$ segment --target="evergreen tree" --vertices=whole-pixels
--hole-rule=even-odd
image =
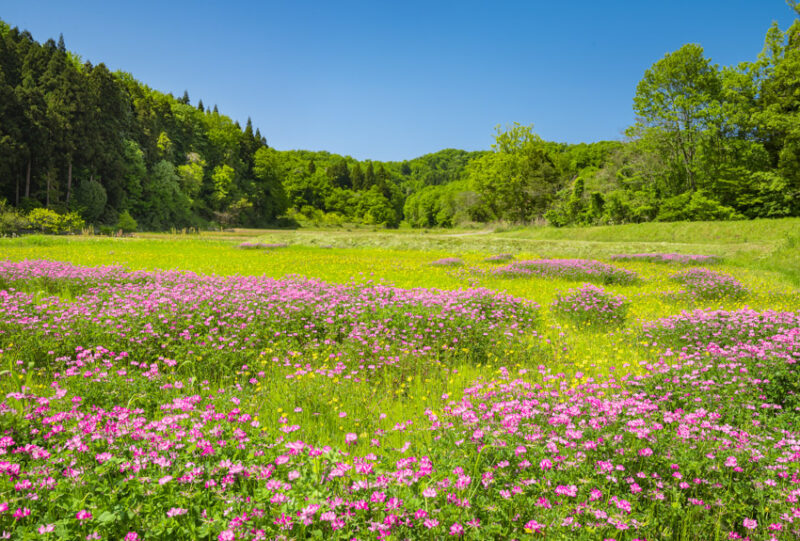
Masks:
[[[371,161],[369,161],[365,172],[362,187],[362,189],[368,189],[376,184],[376,177],[373,164]]]
[[[360,190],[364,189],[364,174],[358,161],[352,166],[350,174],[353,190]]]

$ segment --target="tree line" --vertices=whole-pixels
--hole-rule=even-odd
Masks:
[[[498,129],[492,150],[473,152],[449,149],[401,162],[361,161],[327,152],[276,151],[249,119],[244,127],[200,100],[192,105],[187,91],[180,98],[154,90],[124,72],[110,72],[103,63],[92,65],[66,49],[63,37],[40,44],[29,33],[0,22],[0,203],[0,214],[62,216],[62,223],[75,224],[76,215],[91,224],[155,230],[184,227],[362,223],[396,227],[403,221],[414,227],[451,226],[466,222],[545,220],[554,226],[653,221],[733,219],[800,215],[800,19],[784,31],[774,23],[766,33],[765,46],[755,60],[724,67],[713,64],[698,44],[688,44],[662,58],[646,71],[633,98],[637,122],[627,130],[625,140],[572,145],[543,141],[530,127],[517,124]],[[800,16],[800,4],[790,0],[789,4]]]
[[[783,32],[775,22],[766,33],[764,48],[755,60],[724,67],[713,64],[698,44],[687,44],[654,63],[637,86],[633,106],[637,122],[626,131],[625,141],[574,145],[562,145],[544,141],[528,126],[515,125],[498,131],[492,151],[476,158],[467,165],[464,177],[455,185],[427,188],[412,195],[406,202],[406,217],[414,226],[446,225],[454,207],[457,214],[479,221],[502,219],[521,223],[544,219],[551,225],[611,224],[652,221],[712,220],[800,216],[800,19]],[[788,1],[791,8],[800,16],[800,2]]]

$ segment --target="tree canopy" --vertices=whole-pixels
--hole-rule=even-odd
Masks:
[[[452,148],[396,163],[360,160],[327,152],[273,150],[249,117],[244,126],[200,100],[194,105],[188,89],[179,97],[150,88],[127,72],[110,72],[103,63],[94,65],[68,50],[63,38],[37,43],[29,33],[0,21],[0,200],[2,212],[13,212],[13,221],[36,209],[47,209],[35,216],[79,216],[91,224],[156,230],[190,226],[262,226],[298,223],[329,224],[360,223],[395,227],[404,222],[414,227],[453,226],[467,222],[547,220],[552,226],[655,221],[800,216],[800,17],[785,31],[774,24],[768,28],[762,53],[733,66],[717,66],[698,44],[687,44],[655,61],[637,85],[632,107],[637,119],[624,140],[569,144],[544,141],[530,126],[515,124],[497,130],[492,150],[472,152]],[[800,3],[789,0],[790,7],[800,16]]]

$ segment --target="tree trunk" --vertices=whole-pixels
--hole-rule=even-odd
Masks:
[[[46,208],[48,208],[49,210],[50,202],[50,194],[52,179],[52,172],[48,172],[46,179],[47,179],[46,190]]]
[[[15,206],[19,207],[20,193],[20,181],[19,177],[16,177],[15,196]]]
[[[25,194],[25,198],[29,198],[30,196],[30,191],[31,169],[31,159],[29,158],[27,165],[26,181]]]
[[[69,205],[71,193],[72,175],[72,162],[70,157],[68,164],[68,176],[67,181],[66,202],[67,206]]]

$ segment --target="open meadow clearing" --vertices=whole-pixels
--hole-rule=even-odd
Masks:
[[[796,262],[796,220],[740,223],[735,236],[724,224],[678,230],[686,242],[671,241],[666,223],[660,231],[625,229],[617,240],[600,228],[584,228],[570,238],[558,230],[468,231],[443,233],[278,231],[124,238],[32,236],[0,241],[0,530],[14,539],[618,539],[796,539],[800,533],[800,390],[800,298]]]

